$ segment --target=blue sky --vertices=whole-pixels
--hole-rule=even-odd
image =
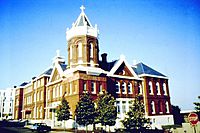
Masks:
[[[85,12],[93,25],[97,24],[100,31],[99,39],[100,45],[100,53],[108,52],[108,60],[111,61],[119,58],[120,54],[124,54],[131,65],[134,60],[144,63],[169,77],[169,84],[172,104],[177,105],[183,110],[188,109],[193,109],[193,102],[197,101],[197,96],[200,95],[200,82],[199,78],[200,72],[199,70],[200,66],[200,0],[169,0],[165,1],[161,0],[83,0],[49,0],[0,0],[0,58],[1,64],[0,75],[0,89],[11,87],[21,84],[22,82],[31,80],[31,78],[40,74],[48,67],[52,64],[52,59],[56,54],[56,50],[60,49],[62,55],[67,57],[67,46],[65,34],[67,27],[71,27],[72,23],[76,20],[80,13],[80,6],[84,3],[86,8]]]

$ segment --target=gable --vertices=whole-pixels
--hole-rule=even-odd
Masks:
[[[121,55],[120,58],[114,65],[111,69],[110,72],[108,72],[107,76],[116,77],[116,76],[119,77],[121,76],[123,78],[130,78],[137,79],[141,80],[140,79],[137,75],[133,70],[126,60],[125,61],[125,56]]]
[[[117,75],[125,76],[129,76],[133,77],[133,75],[126,65],[125,65],[124,61],[119,67],[114,74]]]
[[[51,82],[55,81],[60,79],[60,75],[57,69],[56,67],[52,74],[52,77],[50,81]]]

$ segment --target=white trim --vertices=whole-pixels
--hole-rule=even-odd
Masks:
[[[121,76],[117,75],[117,77],[119,77],[128,78],[129,77],[130,80],[131,79],[138,79],[139,80],[140,79],[137,75],[133,70],[126,60],[125,61],[125,56],[123,55],[121,55],[119,60],[117,62],[113,67],[110,72],[108,72],[107,76],[111,76],[116,77],[116,75],[114,74],[117,70],[122,64],[124,62],[128,69],[131,73],[131,74],[134,76],[130,78],[130,77],[129,76]]]
[[[142,77],[152,77],[157,78],[168,79],[168,77],[160,76],[147,74],[141,74],[139,75],[140,79]]]
[[[59,63],[57,62],[56,62],[54,67],[53,68],[52,72],[50,76],[49,83],[51,82],[56,69],[57,69],[58,72],[60,76],[61,79],[63,74],[64,73]]]
[[[124,79],[129,79],[142,80],[140,81],[144,80],[144,79],[132,77],[125,76],[115,75],[109,75],[109,77],[114,77]],[[107,74],[107,76],[108,76],[108,75]]]

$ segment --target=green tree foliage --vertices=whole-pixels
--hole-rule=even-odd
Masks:
[[[138,96],[136,96],[136,97],[132,102],[131,100],[131,105],[128,113],[127,114],[127,118],[126,116],[124,120],[122,120],[122,122],[125,128],[129,130],[134,129],[142,129],[140,128],[144,127],[144,125],[149,123],[149,119],[145,118],[145,111],[143,102],[140,100]]]
[[[80,100],[76,106],[75,114],[76,118],[76,122],[80,125],[82,125],[86,126],[86,130],[87,130],[87,126],[90,124],[93,124],[94,123],[95,111],[94,104],[91,98],[89,93],[85,93],[81,96]]]
[[[101,95],[100,94],[97,102],[96,115],[97,113],[96,119],[97,123],[101,123],[104,126],[108,125],[110,126],[114,126],[116,122],[117,116],[117,107],[115,106],[115,102],[116,102],[113,96],[112,96],[106,92],[105,93]]]
[[[63,97],[61,102],[61,106],[60,104],[57,110],[56,109],[57,115],[57,119],[58,121],[69,120],[70,118],[70,110],[69,112],[70,109],[69,104],[65,98]]]
[[[195,108],[196,111],[199,112],[200,112],[200,102],[194,102]],[[198,96],[199,101],[200,100],[200,96]]]
[[[184,123],[184,118],[182,117],[180,113],[181,109],[177,106],[172,105],[172,114],[174,118],[174,124],[181,125],[182,123],[183,121]]]

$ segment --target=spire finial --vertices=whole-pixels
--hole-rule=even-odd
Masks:
[[[57,57],[60,57],[60,50],[56,50]]]
[[[82,5],[80,8],[83,13],[84,11],[85,7]]]

